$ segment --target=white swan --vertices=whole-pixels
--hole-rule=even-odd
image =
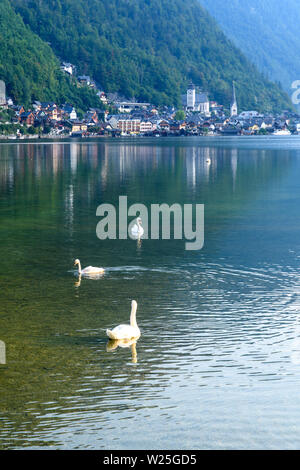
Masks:
[[[137,303],[135,300],[132,300],[131,306],[130,325],[119,325],[112,330],[107,329],[106,332],[107,335],[110,339],[117,340],[138,338],[140,335],[140,330],[137,325],[136,321],[136,317]]]
[[[131,231],[132,235],[136,237],[140,237],[144,234],[144,230],[141,224],[142,224],[142,220],[140,217],[136,219],[136,224],[132,227]]]
[[[105,272],[104,268],[102,268],[90,266],[87,267],[82,270],[80,260],[78,259],[76,259],[74,263],[75,266],[78,265],[78,271],[79,275],[91,275],[102,274]]]

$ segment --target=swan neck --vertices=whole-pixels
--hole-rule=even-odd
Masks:
[[[80,275],[82,271],[81,267],[81,264],[79,260],[78,262],[78,271]]]
[[[137,304],[135,303],[133,303],[132,306],[130,318],[130,325],[133,327],[137,327],[136,316]]]

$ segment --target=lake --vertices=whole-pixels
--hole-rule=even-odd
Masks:
[[[0,449],[298,449],[300,445],[300,137],[192,138],[145,138],[20,142],[0,144],[0,284],[0,339],[6,350],[0,366]],[[186,251],[184,240],[98,240],[96,208],[103,203],[118,204],[119,195],[127,195],[129,204],[205,204],[205,244],[201,251]],[[107,342],[106,329],[129,321],[131,299],[138,302],[137,321],[142,333],[136,344],[122,348]],[[83,264],[106,267],[105,275],[95,279],[79,278],[73,265],[76,257]]]

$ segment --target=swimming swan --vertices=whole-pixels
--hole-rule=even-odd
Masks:
[[[87,267],[82,270],[81,268],[81,264],[79,259],[76,259],[74,263],[74,265],[78,265],[78,271],[79,275],[89,275],[100,274],[105,272],[104,268],[102,268],[90,266]]]
[[[136,221],[137,223],[132,227],[131,232],[133,236],[138,237],[142,236],[144,234],[144,230],[141,224],[142,224],[142,219],[140,217],[136,219]]]
[[[115,340],[126,339],[138,338],[140,335],[140,331],[138,327],[136,321],[136,317],[137,303],[134,299],[131,304],[130,325],[119,325],[112,330],[107,329],[106,332],[107,336],[111,339]]]

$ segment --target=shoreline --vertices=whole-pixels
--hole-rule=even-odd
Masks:
[[[64,140],[71,141],[73,140],[77,142],[94,139],[111,139],[115,140],[132,139],[153,139],[160,138],[164,139],[169,138],[202,138],[206,139],[219,138],[275,138],[283,138],[300,137],[300,134],[282,135],[267,134],[265,135],[254,134],[250,135],[236,134],[226,135],[222,134],[206,135],[187,135],[169,134],[167,135],[123,135],[119,136],[107,135],[71,136],[73,135],[56,136],[42,135],[25,135],[21,137],[13,136],[6,136],[0,135],[0,143],[10,142],[15,143],[21,143],[25,141],[32,141],[36,142],[41,141],[60,141]]]

